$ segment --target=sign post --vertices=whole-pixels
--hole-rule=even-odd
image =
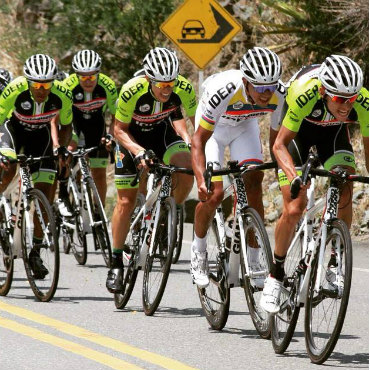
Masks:
[[[184,52],[189,59],[201,70],[216,56],[219,52],[242,28],[240,24],[215,0],[186,0],[183,4],[178,7],[160,27],[161,31]],[[200,73],[199,79],[203,78],[203,72]]]

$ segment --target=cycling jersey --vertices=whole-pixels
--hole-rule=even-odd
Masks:
[[[168,101],[164,103],[157,101],[154,97],[151,90],[150,83],[146,78],[141,76],[133,78],[124,85],[120,91],[116,115],[116,119],[124,123],[130,124],[130,131],[141,132],[145,132],[152,131],[155,125],[167,119],[174,121],[182,119],[181,105],[183,106],[188,117],[194,116],[196,108],[196,98],[194,89],[188,80],[179,75],[172,93]]]
[[[111,114],[115,115],[116,111],[117,90],[114,82],[107,76],[99,72],[97,84],[92,93],[89,93],[84,91],[79,82],[79,78],[76,74],[72,74],[63,81],[72,92],[73,100],[73,110],[74,122],[83,120],[103,118],[106,110],[108,108]]]
[[[313,65],[302,69],[296,76],[296,78],[291,84],[288,90],[286,99],[287,109],[282,125],[294,132],[298,132],[303,121],[310,124],[324,127],[335,126],[345,123],[359,123],[362,136],[369,137],[369,93],[367,89],[363,87],[360,91],[346,122],[338,121],[328,110],[325,101],[319,93],[321,83],[318,79],[319,65]]]
[[[11,112],[10,122],[16,124],[22,125],[27,131],[43,128],[50,125],[51,120],[59,113],[60,119],[60,124],[67,125],[72,122],[72,96],[71,92],[62,82],[54,81],[52,88],[45,102],[37,103],[33,98],[29,88],[28,83],[25,77],[18,77],[7,85],[0,97],[0,125],[4,124],[5,121]]]
[[[278,127],[280,115],[284,100],[285,89],[281,81],[267,106],[258,106],[249,101],[246,94],[242,78],[243,76],[239,70],[230,70],[215,74],[206,79],[203,85],[204,91],[200,103],[201,117],[196,120],[196,127],[199,125],[209,131],[214,131],[216,125],[221,126],[235,126],[244,125],[248,119],[260,117],[272,112],[271,121],[271,127],[275,129]]]

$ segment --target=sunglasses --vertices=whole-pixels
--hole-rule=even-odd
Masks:
[[[251,84],[256,92],[259,93],[263,93],[267,91],[274,92],[275,92],[278,86],[278,84],[264,85],[253,85],[251,82]]]
[[[30,86],[33,88],[38,90],[39,89],[42,87],[43,88],[46,90],[51,89],[51,88],[53,85],[53,81],[49,82],[44,82],[28,81]]]
[[[154,81],[152,79],[151,83],[154,84],[152,85],[160,89],[162,89],[168,87],[173,88],[175,86],[176,80],[166,82]]]
[[[78,75],[79,80],[82,81],[95,81],[97,78],[97,74],[92,74],[94,75]]]
[[[346,102],[353,103],[357,100],[358,94],[356,94],[352,96],[342,96],[333,94],[326,90],[326,95],[330,97],[331,101],[336,103],[343,104],[348,103]]]

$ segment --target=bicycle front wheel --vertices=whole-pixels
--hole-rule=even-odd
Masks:
[[[344,322],[350,293],[352,272],[352,246],[350,234],[347,225],[341,220],[334,220],[328,227],[328,231],[325,243],[325,250],[322,264],[319,266],[318,255],[315,256],[312,267],[306,300],[305,319],[305,338],[307,351],[312,362],[318,364],[325,362],[332,352],[337,342]]]
[[[230,297],[230,290],[227,279],[226,270],[227,258],[226,251],[223,255],[221,252],[221,244],[217,228],[216,220],[213,219],[212,224],[208,233],[207,244],[209,267],[209,278],[210,282],[207,288],[198,288],[198,292],[202,308],[208,322],[212,329],[217,330],[222,330],[226,324],[229,315]]]
[[[263,283],[270,271],[272,263],[272,254],[268,236],[263,222],[256,210],[252,208],[248,208],[241,216],[243,220],[244,238],[247,248],[248,265],[250,270],[250,276],[247,276],[245,263],[242,251],[240,253],[241,263],[241,267],[243,286],[251,318],[254,325],[260,336],[265,339],[269,338],[271,334],[271,317],[259,306],[263,288]],[[253,271],[254,265],[258,271]]]
[[[35,296],[41,301],[50,301],[53,297],[57,288],[59,276],[59,247],[56,229],[54,214],[49,202],[44,194],[39,189],[31,189],[27,194],[27,206],[22,212],[22,225],[21,229],[22,241],[22,249],[23,259],[28,280]]]
[[[172,264],[176,264],[178,262],[181,252],[182,246],[184,217],[184,210],[183,205],[178,209],[177,210],[177,224],[176,237],[176,241],[173,254],[172,263]]]
[[[114,299],[115,305],[117,309],[123,309],[126,305],[130,298],[137,279],[138,270],[135,266],[136,261],[139,257],[140,250],[139,249],[140,235],[143,230],[141,230],[142,221],[145,213],[143,213],[129,232],[127,236],[125,241],[125,245],[126,249],[130,251],[126,258],[123,258],[124,265],[124,269],[123,286],[124,288],[122,293],[114,293]],[[145,202],[145,198],[143,194],[138,194],[135,208],[131,217],[131,225],[139,213]]]
[[[272,326],[271,335],[272,343],[275,353],[281,354],[285,352],[289,345],[293,336],[297,322],[300,310],[300,305],[297,301],[299,291],[300,277],[296,275],[297,267],[302,257],[303,241],[303,231],[302,233],[293,245],[291,245],[287,253],[284,265],[285,275],[280,299],[281,305],[280,311],[272,317]]]
[[[154,244],[152,254],[148,253],[144,269],[143,287],[142,294],[143,308],[146,315],[153,315],[157,308],[162,298],[166,286],[171,264],[176,237],[176,205],[173,197],[168,197],[162,202],[159,210],[160,214],[156,232],[151,235],[154,240]],[[152,217],[156,217],[154,213]]]
[[[12,247],[10,243],[9,237],[11,232],[8,227],[6,220],[6,213],[3,205],[0,208],[0,296],[6,296],[10,289],[12,282],[13,277],[14,261],[12,251]]]
[[[107,267],[110,267],[112,258],[112,254],[109,235],[106,220],[105,212],[102,204],[95,184],[92,178],[88,178],[86,185],[86,190],[88,197],[89,203],[91,207],[93,220],[95,225],[92,227],[93,233],[94,241],[96,248],[101,251],[104,261]]]

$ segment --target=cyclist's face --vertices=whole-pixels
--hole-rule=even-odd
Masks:
[[[168,101],[173,91],[173,87],[169,87],[169,86],[161,88],[154,86],[153,82],[152,84],[151,82],[151,86],[153,94],[156,99],[157,100],[162,103],[164,103]]]
[[[259,93],[254,89],[253,85],[248,82],[244,77],[243,81],[245,88],[246,93],[251,97],[254,103],[255,104],[261,106],[267,106],[269,103],[274,93],[273,91],[267,90],[263,93]]]
[[[79,81],[80,85],[85,92],[90,93],[94,90],[97,84],[98,80],[98,73],[96,72],[90,72],[88,73],[78,73]]]
[[[327,107],[330,113],[339,121],[346,121],[353,107],[354,103],[355,102],[350,103],[352,102],[347,101],[343,103],[333,102],[331,98],[327,95],[323,95],[326,102]],[[345,96],[344,93],[343,96]]]
[[[34,99],[37,103],[43,103],[47,98],[50,93],[51,89],[46,89],[43,87],[38,88],[40,89],[33,88],[35,87],[30,86],[30,91]]]

